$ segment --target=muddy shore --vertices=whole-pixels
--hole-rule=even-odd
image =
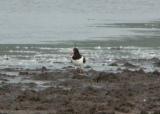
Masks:
[[[103,71],[103,72],[92,70],[87,71],[82,75],[81,75],[71,68],[67,68],[60,70],[52,70],[44,72],[43,73],[39,70],[19,70],[7,69],[4,73],[4,69],[0,74],[0,114],[160,114],[160,74],[158,71],[152,72],[147,73],[142,70],[134,71],[124,70],[119,73],[110,73]]]

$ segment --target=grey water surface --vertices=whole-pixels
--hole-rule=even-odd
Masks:
[[[86,66],[89,66],[94,69],[99,70],[116,70],[122,67],[124,63],[128,62],[138,67],[135,68],[143,68],[148,71],[155,70],[159,70],[159,66],[154,64],[160,59],[160,0],[0,0],[0,68],[38,68],[45,66],[51,69],[57,69],[72,65],[70,62],[70,52],[75,43],[83,55],[87,58],[87,62]],[[109,66],[116,61],[119,66]]]

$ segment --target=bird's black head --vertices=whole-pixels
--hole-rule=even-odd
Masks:
[[[81,58],[81,54],[79,52],[78,48],[73,48],[73,54],[72,58],[75,60],[80,59]]]

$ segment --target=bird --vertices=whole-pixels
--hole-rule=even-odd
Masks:
[[[86,62],[86,61],[85,57],[81,55],[78,48],[74,47],[73,50],[72,54],[71,61],[75,66],[75,68],[78,67],[79,69],[79,73],[83,73],[83,66]]]

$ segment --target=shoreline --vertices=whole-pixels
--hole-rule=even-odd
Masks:
[[[124,70],[118,73],[111,73],[103,71],[97,71],[93,70],[85,71],[85,75],[79,75],[73,68],[67,68],[62,70],[53,70],[42,73],[40,70],[36,70],[32,71],[27,70],[19,71],[18,76],[14,75],[8,75],[0,74],[1,83],[0,84],[0,113],[11,114],[18,114],[21,112],[30,111],[30,114],[65,114],[133,114],[143,114],[144,111],[147,114],[155,114],[156,112],[160,112],[160,107],[159,109],[160,102],[159,97],[160,91],[160,72],[156,71],[147,73],[142,70],[134,71]],[[11,79],[9,84],[7,81]],[[20,80],[13,80],[14,78]]]

